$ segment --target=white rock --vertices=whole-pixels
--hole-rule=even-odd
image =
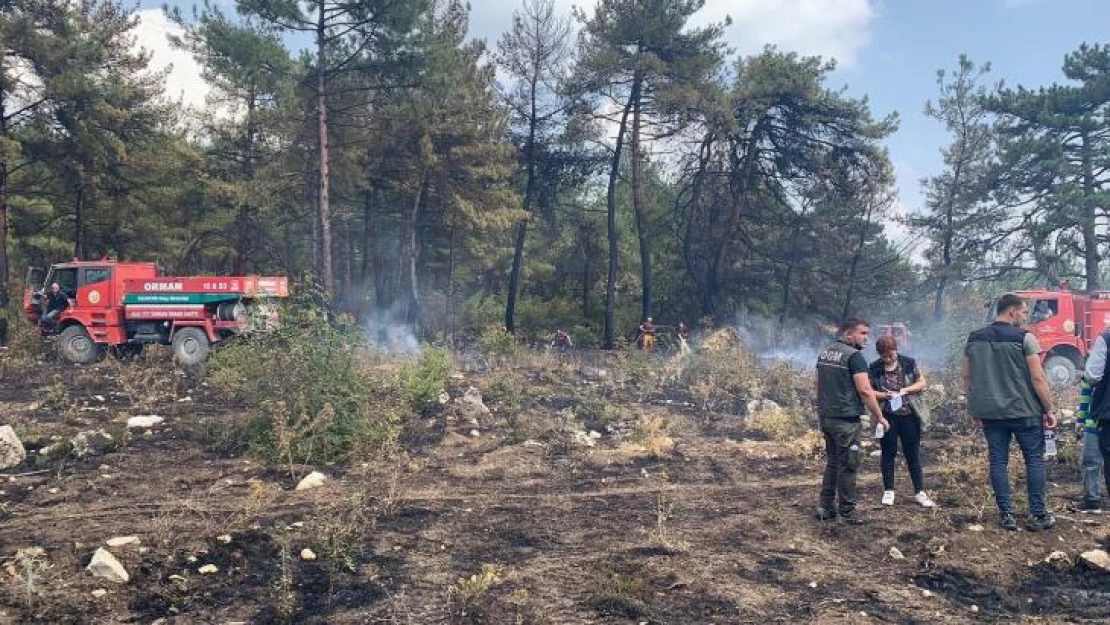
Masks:
[[[7,469],[21,464],[26,458],[26,451],[18,437],[10,425],[5,425],[0,428],[0,469]]]
[[[582,366],[579,371],[581,375],[585,378],[593,380],[599,380],[608,378],[610,374],[608,370],[602,368],[590,366]]]
[[[298,491],[316,488],[324,485],[327,479],[325,475],[319,472],[313,471],[306,476],[299,482],[295,488]]]
[[[86,569],[95,576],[117,583],[127,583],[129,580],[129,574],[114,556],[110,552],[103,548],[98,548]]]
[[[156,415],[140,415],[129,418],[127,421],[127,427],[130,429],[143,428],[141,429],[151,428],[164,422],[164,418]]]
[[[972,524],[967,527],[967,530],[973,532],[980,532],[984,531],[984,527],[980,524]]]
[[[480,391],[473,387],[469,387],[463,396],[454,399],[455,405],[459,407],[463,417],[469,419],[478,419],[491,413],[490,409],[484,404]]]
[[[602,438],[602,434],[596,431],[592,430],[588,431],[588,436],[593,439],[600,439]]]
[[[44,548],[37,546],[33,546],[31,547],[21,548],[16,551],[16,560],[22,559],[43,558],[46,556],[46,552]]]
[[[931,598],[933,595],[932,591],[926,589],[922,591],[923,596],[927,598]]]
[[[128,545],[138,545],[140,542],[139,536],[124,536],[114,537],[107,540],[106,543],[109,547],[120,547]]]
[[[469,435],[472,437],[480,437],[481,435],[480,431],[476,430],[477,429],[474,429],[470,430]]]
[[[1110,554],[1106,551],[1101,549],[1097,549],[1081,553],[1081,559],[1088,567],[1100,569],[1110,573]]]
[[[311,561],[317,559],[317,555],[311,550],[306,548],[300,552],[300,556],[302,560]]]
[[[586,447],[594,447],[598,440],[590,436],[584,431],[578,430],[580,431],[574,431],[571,435],[571,441],[574,445]]]
[[[1044,562],[1049,563],[1053,563],[1062,562],[1066,563],[1070,561],[1069,557],[1066,552],[1060,551],[1054,551],[1045,558]]]
[[[108,591],[104,589],[97,589],[92,591],[92,596],[96,598],[101,598],[108,594]]]
[[[102,395],[94,395],[93,398],[100,402],[105,402],[106,398]]]
[[[747,411],[748,415],[764,412],[773,414],[782,412],[782,407],[778,403],[768,399],[758,399],[756,400],[752,400],[747,403]]]
[[[873,458],[877,458],[881,456],[881,450],[875,450],[871,452],[870,452],[869,456]]]
[[[451,398],[449,394],[445,391],[438,395],[438,404],[444,405],[449,402]]]
[[[232,538],[229,534],[225,534],[217,536],[216,540],[224,544],[228,544],[232,542]]]
[[[101,455],[105,453],[115,442],[113,437],[102,429],[81,432],[74,436],[70,441],[73,452],[76,457],[81,458],[88,456]]]
[[[808,586],[812,589],[816,589],[818,587],[818,583],[816,582],[810,582]]]
[[[905,558],[904,554],[897,548],[892,546],[889,551],[889,555],[892,559],[897,560],[904,560]]]
[[[974,613],[978,613],[979,611],[979,607],[976,605],[972,605],[971,607],[971,611]]]
[[[198,569],[198,573],[205,575],[209,574],[213,574],[218,572],[218,567],[213,564],[207,564],[202,566]]]

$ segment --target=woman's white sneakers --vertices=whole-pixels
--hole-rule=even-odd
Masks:
[[[936,504],[931,499],[925,491],[921,491],[914,496],[914,500],[923,507],[928,508],[935,508]],[[893,506],[895,498],[895,491],[891,490],[885,490],[882,495],[881,504],[885,506]]]

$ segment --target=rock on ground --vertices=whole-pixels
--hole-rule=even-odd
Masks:
[[[1083,562],[1090,568],[1099,570],[1110,573],[1110,555],[1107,551],[1100,549],[1083,552],[1080,557]]]
[[[129,418],[127,421],[127,427],[130,429],[142,429],[151,428],[164,422],[164,418],[156,415],[139,415]]]
[[[490,414],[490,410],[484,403],[480,392],[475,387],[470,387],[462,396],[454,399],[453,402],[458,409],[461,416],[465,419],[479,419]]]
[[[141,542],[138,536],[121,536],[108,539],[105,543],[110,547],[120,547],[128,545],[137,545]]]
[[[0,469],[7,469],[21,464],[26,458],[26,451],[18,437],[10,425],[5,425],[0,428]]]
[[[296,491],[306,490],[319,487],[324,485],[327,479],[325,475],[319,472],[313,471],[302,479],[295,488]]]
[[[70,440],[74,455],[78,458],[102,455],[106,453],[114,446],[116,442],[112,435],[106,432],[102,429],[96,430],[84,431],[79,433]]]
[[[766,399],[758,399],[756,400],[752,400],[747,403],[747,411],[748,415],[763,412],[777,413],[783,410],[781,406],[772,400]]]
[[[602,380],[608,378],[610,374],[608,370],[599,367],[591,366],[582,366],[579,371],[582,376],[589,380]]]
[[[127,583],[129,580],[129,574],[114,556],[110,552],[103,548],[98,548],[86,569],[95,576],[117,583]]]

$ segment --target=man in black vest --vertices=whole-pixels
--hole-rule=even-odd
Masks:
[[[995,322],[970,334],[965,349],[962,370],[969,414],[981,424],[987,442],[990,480],[1000,514],[1000,525],[1006,530],[1017,530],[1017,524],[1011,493],[1008,465],[1011,439],[1016,439],[1025,463],[1030,516],[1025,527],[1031,531],[1045,530],[1054,527],[1056,520],[1046,509],[1046,480],[1044,431],[1056,427],[1057,419],[1052,393],[1041,362],[1041,348],[1033,335],[1021,328],[1030,314],[1028,304],[1016,294],[1002,295],[997,301]]]
[[[1108,492],[1110,492],[1110,390],[1110,376],[1106,375],[1106,367],[1110,342],[1110,329],[1106,329],[1096,340],[1086,361],[1085,372],[1086,379],[1093,387],[1090,408],[1090,416],[1097,426],[1098,448],[1102,458],[1102,469]],[[1097,503],[1092,507],[1096,509],[1102,506]],[[1093,434],[1084,434],[1085,438]]]
[[[851,318],[844,321],[839,328],[837,341],[825,347],[818,356],[816,378],[819,426],[825,438],[827,458],[821,491],[818,515],[821,520],[834,519],[838,514],[844,523],[859,524],[866,520],[855,513],[857,500],[856,489],[857,470],[860,464],[862,453],[860,446],[861,414],[870,413],[876,423],[888,427],[870,382],[868,365],[861,351],[865,346],[869,335],[869,323],[857,318]]]

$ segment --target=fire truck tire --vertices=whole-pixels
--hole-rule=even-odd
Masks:
[[[1055,387],[1065,387],[1071,384],[1076,380],[1077,374],[1077,370],[1075,365],[1071,360],[1066,357],[1058,355],[1053,355],[1045,359],[1044,366],[1046,376],[1051,385]]]
[[[101,347],[91,339],[85,328],[79,325],[73,325],[64,329],[57,340],[57,345],[59,352],[64,359],[75,364],[90,364],[96,361],[101,355]]]
[[[191,366],[200,364],[206,360],[210,350],[210,343],[208,337],[202,329],[194,327],[187,327],[176,331],[172,339],[172,348],[176,362],[184,366]]]

